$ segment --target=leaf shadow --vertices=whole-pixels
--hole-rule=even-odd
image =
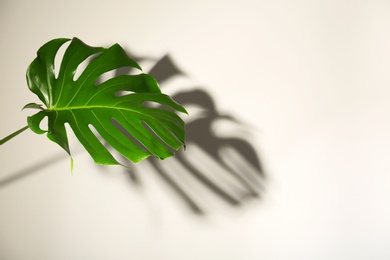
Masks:
[[[205,113],[201,116],[194,119],[187,124],[187,151],[178,151],[174,157],[164,161],[153,158],[146,159],[153,168],[151,173],[159,177],[163,182],[190,211],[198,215],[205,215],[220,205],[226,205],[237,209],[251,200],[261,198],[264,192],[264,187],[267,179],[259,157],[259,151],[245,138],[232,131],[221,130],[223,137],[213,129],[213,124],[220,120],[225,120],[238,125],[243,128],[248,127],[229,114],[221,114],[218,110],[213,97],[204,88],[196,87],[190,90],[173,93],[172,98],[184,106],[196,106],[201,108]],[[148,72],[156,78],[163,89],[168,81],[176,77],[188,76],[177,66],[170,56],[166,55],[157,60],[146,57],[136,57],[129,55],[138,62],[148,61],[155,63]],[[67,158],[66,156],[56,155],[12,174],[8,177],[0,179],[0,189],[30,176],[49,166]],[[125,169],[131,184],[135,187],[141,188],[145,185],[140,173],[145,170],[141,165],[133,165],[132,169]],[[130,72],[127,68],[119,68],[114,75],[126,74]],[[220,152],[226,147],[235,152],[229,156]],[[197,151],[193,153],[189,151]]]
[[[235,132],[221,130],[223,137],[212,128],[215,122],[222,120],[239,125],[242,129],[247,127],[229,114],[220,114],[213,98],[204,88],[195,87],[190,90],[174,93],[171,97],[183,106],[195,106],[200,108],[205,112],[199,117],[191,120],[186,125],[187,137],[187,152],[181,151],[176,152],[174,159],[170,158],[166,161],[173,160],[180,165],[180,169],[172,166],[168,167],[164,166],[167,162],[152,158],[147,159],[152,166],[155,174],[161,178],[169,188],[173,190],[176,194],[193,213],[201,215],[207,214],[209,207],[203,202],[218,201],[214,203],[225,204],[237,208],[250,200],[261,198],[264,191],[264,185],[266,178],[257,150],[245,138],[238,136]],[[156,78],[163,89],[166,82],[175,78],[185,76],[183,70],[177,66],[168,54],[155,62],[154,66],[147,72]],[[143,185],[139,174],[144,169],[134,164],[130,175],[135,185]],[[225,147],[235,152],[229,156],[221,152]],[[197,153],[188,153],[193,147],[197,147]],[[207,161],[211,168],[200,167]],[[136,62],[141,62],[147,58],[135,58]],[[127,73],[126,68],[122,68],[119,73]]]
[[[28,167],[13,173],[8,177],[1,179],[0,180],[0,189],[16,182],[31,176],[36,173],[45,168],[61,161],[65,159],[68,159],[67,155],[60,153],[60,154],[49,157]]]

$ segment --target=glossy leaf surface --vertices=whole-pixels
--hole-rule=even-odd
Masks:
[[[108,48],[92,47],[85,44],[77,38],[73,38],[65,51],[57,78],[55,74],[54,65],[56,55],[61,46],[71,39],[55,39],[45,44],[38,50],[37,57],[27,69],[27,80],[30,90],[38,96],[44,106],[32,103],[27,104],[24,108],[33,108],[41,110],[36,114],[28,118],[28,124],[31,130],[39,134],[47,133],[48,138],[58,144],[70,155],[68,140],[65,124],[69,125],[78,139],[89,153],[96,163],[108,165],[119,164],[102,142],[101,138],[125,157],[133,162],[138,162],[152,155],[162,159],[173,155],[172,149],[177,150],[185,144],[185,126],[183,121],[174,111],[186,113],[185,109],[169,97],[161,92],[157,82],[152,76],[142,73],[135,75],[122,75],[114,77],[100,83],[99,79],[102,74],[123,67],[128,67],[141,70],[138,64],[126,55],[125,51],[117,44]],[[79,65],[92,55],[94,55],[78,78],[74,80],[75,74]],[[48,119],[48,130],[42,130],[39,125],[46,116]],[[146,106],[145,102],[158,103],[159,106]],[[99,135],[95,135],[95,129]]]

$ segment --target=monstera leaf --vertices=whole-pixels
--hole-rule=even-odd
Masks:
[[[65,124],[69,125],[78,139],[97,164],[114,165],[119,163],[102,143],[101,137],[117,151],[133,162],[138,162],[152,155],[162,159],[173,155],[173,150],[178,150],[185,143],[185,124],[174,111],[187,112],[184,108],[166,95],[161,93],[157,82],[152,76],[142,73],[135,75],[123,75],[117,76],[100,83],[99,79],[102,74],[123,67],[128,67],[141,70],[138,64],[127,56],[124,50],[117,43],[109,48],[92,47],[85,44],[77,38],[73,38],[65,51],[57,78],[55,74],[54,65],[55,57],[60,47],[71,39],[55,39],[45,44],[38,50],[37,57],[29,66],[27,72],[27,80],[30,90],[38,96],[45,106],[33,103],[27,104],[24,108],[35,108],[41,110],[36,114],[27,118],[29,129],[39,134],[47,133],[47,137],[59,145],[70,155],[70,151]],[[74,80],[75,74],[79,65],[91,55],[95,55],[78,78]],[[48,120],[48,129],[44,130],[40,128],[40,123],[46,116]],[[158,106],[149,106],[146,102],[158,103]]]

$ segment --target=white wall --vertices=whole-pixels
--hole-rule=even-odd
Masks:
[[[0,260],[113,259],[390,259],[390,221],[390,101],[390,73],[390,3],[386,1],[174,1],[107,1],[1,0],[0,5],[0,84],[1,138],[26,124],[26,118],[32,111],[19,111],[26,103],[39,101],[28,89],[25,80],[25,71],[41,45],[52,38],[77,36],[90,45],[105,46],[118,42],[136,55],[159,58],[168,53],[186,74],[185,79],[177,82],[171,93],[178,90],[181,82],[184,90],[198,85],[211,93],[220,111],[233,115],[250,126],[251,142],[256,148],[267,174],[262,200],[247,203],[239,209],[232,208],[214,209],[203,218],[193,215],[178,196],[154,174],[147,163],[143,165],[142,187],[133,186],[121,168],[100,169],[94,166],[86,153],[72,140],[75,153],[75,168],[73,176],[69,173],[69,160],[64,152],[45,137],[26,132],[1,147],[0,196]]]

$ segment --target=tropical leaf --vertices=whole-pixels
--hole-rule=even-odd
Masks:
[[[168,96],[161,93],[158,83],[152,76],[143,73],[138,64],[126,55],[124,50],[117,44],[107,48],[89,46],[76,38],[72,39],[63,56],[58,76],[55,76],[54,63],[56,54],[62,45],[71,39],[53,39],[44,45],[37,51],[37,57],[29,66],[27,72],[27,80],[29,89],[37,95],[46,107],[33,103],[26,104],[25,108],[33,108],[41,110],[36,114],[28,118],[28,126],[36,133],[40,134],[47,133],[47,137],[59,145],[70,155],[68,140],[65,124],[69,125],[78,139],[97,164],[113,165],[119,163],[102,143],[100,137],[121,154],[133,162],[138,162],[152,155],[162,159],[173,155],[173,150],[178,150],[185,142],[185,124],[175,111],[187,113],[185,109]],[[101,83],[98,79],[102,74],[122,67],[126,67],[138,69],[142,72],[137,75],[120,75],[107,80]],[[81,63],[92,55],[96,55],[88,64],[78,78],[74,80],[75,73]],[[40,128],[40,124],[45,117],[49,118],[47,131]],[[159,106],[148,106],[145,102],[159,103]]]

